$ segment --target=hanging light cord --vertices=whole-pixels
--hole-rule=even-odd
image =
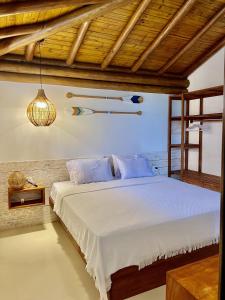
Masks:
[[[40,66],[40,80],[41,90],[42,88],[42,64],[41,49],[41,42],[43,41],[40,41],[39,44],[39,52]]]

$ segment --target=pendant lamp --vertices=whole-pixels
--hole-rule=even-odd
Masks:
[[[27,108],[27,116],[31,123],[36,126],[49,126],[55,121],[56,117],[56,110],[54,104],[46,97],[44,89],[42,87],[42,79],[41,66],[42,68],[41,59],[41,48],[40,43],[42,42],[39,42],[39,46],[40,64],[40,83],[41,87],[38,91],[36,98],[31,102]]]

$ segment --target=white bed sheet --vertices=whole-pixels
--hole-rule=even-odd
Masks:
[[[70,181],[63,181],[61,182],[57,182],[53,183],[52,187],[51,188],[50,194],[51,198],[53,201],[54,204],[55,202],[55,200],[62,194],[70,189],[76,190],[73,188],[76,188],[76,185]]]
[[[141,268],[151,264],[159,258],[172,256],[199,248],[218,242],[219,236],[219,217],[220,195],[221,194],[162,176],[137,178],[79,185],[74,185],[69,182],[55,183],[51,193],[54,203],[54,210],[65,224],[79,245],[87,261],[87,270],[94,279],[102,300],[107,300],[107,292],[111,286],[111,275],[122,268],[133,265],[137,265]]]

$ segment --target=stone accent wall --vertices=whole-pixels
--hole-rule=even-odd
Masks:
[[[16,227],[20,227],[33,225],[51,222],[57,218],[48,204],[48,201],[50,189],[53,182],[60,181],[68,180],[68,174],[65,165],[65,160],[54,160],[50,161],[38,161],[16,162],[0,163],[0,230],[4,230]],[[19,171],[23,172],[27,176],[32,176],[37,183],[46,187],[46,205],[13,209],[9,210],[8,207],[8,184],[7,182],[9,174],[14,171]]]
[[[14,162],[8,162],[0,163],[0,231],[17,227],[21,227],[52,222],[57,219],[48,203],[50,189],[54,182],[70,180],[66,168],[66,160],[47,160],[45,161],[36,161]],[[37,183],[46,187],[46,206],[38,206],[14,209],[8,210],[8,184],[7,182],[9,174],[14,171],[21,171],[27,176],[32,176]],[[155,152],[153,153],[146,154],[153,165],[159,167],[159,173],[163,175],[167,175],[167,168],[168,164],[167,157],[167,152]],[[173,158],[175,164],[179,163],[179,158],[176,153]]]

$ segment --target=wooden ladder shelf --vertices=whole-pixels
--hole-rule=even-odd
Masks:
[[[199,131],[199,138],[197,144],[189,143],[189,132],[185,130],[189,127],[189,123],[195,122],[196,121],[202,124],[205,122],[213,122],[222,121],[223,114],[221,113],[204,114],[203,107],[205,98],[213,97],[223,95],[223,86],[218,86],[210,88],[181,94],[182,95],[175,95],[169,96],[168,123],[168,176],[170,177],[174,175],[178,176],[182,179],[185,172],[188,173],[189,149],[198,149],[198,173],[201,174],[202,172],[202,131]],[[181,122],[181,144],[172,144],[172,128],[173,122]],[[181,166],[180,170],[172,170],[172,149],[180,149],[181,153]],[[196,100],[199,99],[199,115],[190,115],[190,100]],[[181,116],[173,116],[173,101],[181,101]]]

